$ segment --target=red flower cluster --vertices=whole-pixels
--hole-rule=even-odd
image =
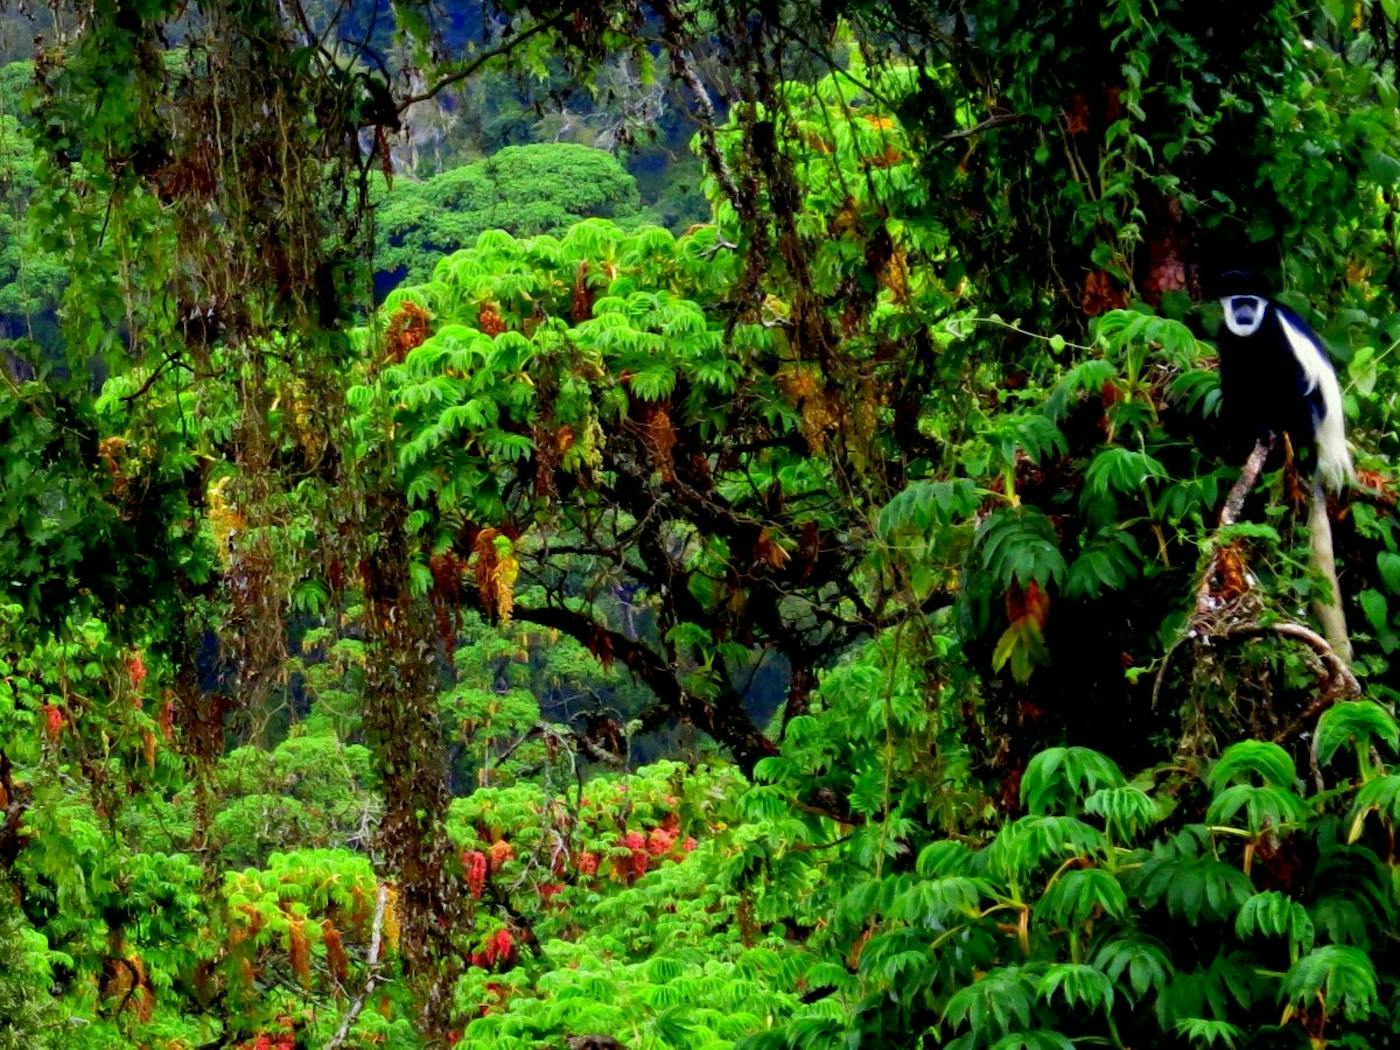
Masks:
[[[126,669],[132,686],[139,689],[143,681],[149,675],[144,663],[142,653],[136,649],[125,660]]]
[[[512,935],[508,929],[502,927],[488,938],[482,950],[470,954],[470,964],[487,970],[498,963],[508,963],[514,956],[515,950]]]
[[[463,851],[462,860],[469,891],[472,899],[480,899],[486,881],[488,864],[486,855],[478,850]]]
[[[514,859],[515,855],[514,849],[508,841],[502,839],[491,846],[489,851],[490,855],[490,869],[492,873],[498,872],[505,862]]]
[[[45,719],[45,733],[51,742],[57,741],[64,723],[63,711],[55,704],[45,704],[43,708]]]

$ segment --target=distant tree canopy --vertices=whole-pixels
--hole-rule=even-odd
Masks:
[[[31,339],[44,350],[50,362],[62,359],[57,313],[65,284],[66,264],[57,254],[42,250],[24,215],[39,183],[38,158],[33,142],[22,127],[18,103],[33,77],[33,63],[13,63],[0,67],[0,151],[0,344],[17,339]]]
[[[584,146],[560,143],[509,146],[481,161],[421,180],[397,177],[390,188],[378,179],[373,197],[376,234],[374,262],[381,294],[398,281],[417,283],[429,279],[439,257],[472,244],[481,232],[498,228],[518,236],[564,233],[574,222],[591,217],[625,219],[640,210],[636,182],[612,153]]]

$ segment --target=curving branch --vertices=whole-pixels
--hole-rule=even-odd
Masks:
[[[1030,119],[1027,115],[1012,113],[995,114],[972,126],[944,134],[937,139],[938,144],[945,144],[977,135],[984,131],[1025,122]]]
[[[559,630],[592,650],[602,642],[614,658],[619,660],[657,697],[658,703],[643,715],[643,728],[654,728],[674,717],[690,723],[730,750],[736,763],[749,776],[759,759],[777,754],[777,747],[750,719],[737,696],[728,698],[729,702],[711,703],[686,691],[663,656],[648,646],[619,632],[607,628],[586,613],[558,607],[530,607],[516,605],[513,612],[516,619]]]
[[[565,21],[564,15],[560,14],[533,25],[492,48],[481,53],[465,65],[444,76],[423,92],[408,97],[397,104],[397,113],[402,116],[412,105],[430,100],[446,88],[467,79],[492,60],[507,55],[529,39],[543,32],[560,27]]]
[[[1326,674],[1328,687],[1324,695],[1324,707],[1340,696],[1359,696],[1361,691],[1359,683],[1343,658],[1323,636],[1305,625],[1289,621],[1280,621],[1270,624],[1247,622],[1234,624],[1219,632],[1216,636],[1226,638],[1259,636],[1275,634],[1301,642],[1309,647],[1321,662]],[[1318,711],[1323,708],[1314,704]]]

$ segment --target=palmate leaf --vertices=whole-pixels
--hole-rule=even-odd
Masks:
[[[653,983],[641,985],[638,990],[639,997],[653,1010],[662,1011],[679,1005],[685,1000],[678,982],[669,983]]]
[[[439,418],[439,426],[450,432],[477,430],[496,424],[499,418],[499,410],[497,405],[488,399],[480,398],[472,398],[459,405],[454,405],[446,409]]]
[[[1150,454],[1118,446],[1111,446],[1098,453],[1086,469],[1084,495],[1085,499],[1107,496],[1114,493],[1125,494],[1138,493],[1149,480],[1167,477],[1166,468]]]
[[[1391,714],[1372,700],[1356,700],[1335,703],[1319,719],[1317,727],[1317,757],[1322,764],[1328,764],[1342,747],[1351,746],[1367,749],[1376,744],[1384,744],[1392,754],[1400,742],[1400,728]]]
[[[839,1019],[823,1016],[803,1016],[795,1019],[783,1028],[746,1036],[735,1044],[737,1050],[840,1050],[846,1046],[846,1035],[849,1025],[844,1016]]]
[[[353,410],[357,412],[363,412],[369,409],[375,402],[378,388],[362,384],[356,384],[348,388],[345,395],[346,404]]]
[[[1116,787],[1102,788],[1084,800],[1084,812],[1102,817],[1108,830],[1116,839],[1127,841],[1159,823],[1162,818],[1162,806],[1143,790],[1133,785],[1121,785]]]
[[[1025,505],[1001,509],[989,516],[978,529],[975,541],[983,566],[1001,588],[1008,588],[1014,583],[1024,587],[1033,582],[1041,586],[1063,583],[1067,570],[1066,562],[1057,545],[1054,526],[1042,511]]]
[[[1109,872],[1096,868],[1069,871],[1059,877],[1035,905],[1035,912],[1059,927],[1078,927],[1104,915],[1121,918],[1127,909],[1127,896],[1119,882]]]
[[[1090,359],[1082,362],[1067,371],[1056,386],[1046,403],[1046,411],[1050,418],[1058,422],[1063,416],[1074,399],[1085,393],[1095,394],[1101,391],[1105,384],[1117,377],[1117,370],[1112,363],[1104,359]]]
[[[964,874],[970,871],[977,853],[965,843],[952,839],[941,839],[933,842],[921,850],[916,863],[916,870],[919,875],[928,878],[957,874]]]
[[[1160,942],[1141,933],[1135,932],[1104,943],[1094,957],[1094,965],[1122,986],[1125,974],[1133,997],[1140,999],[1150,991],[1161,992],[1167,985],[1173,972],[1173,966]]]
[[[1120,529],[1103,529],[1082,549],[1079,555],[1070,566],[1066,587],[1066,595],[1073,598],[1083,597],[1096,598],[1105,591],[1118,590],[1140,573],[1141,551],[1135,538],[1129,533]]]
[[[683,1004],[677,1003],[667,1007],[654,1018],[651,1023],[652,1030],[667,1044],[678,1046],[685,1046],[697,1029],[688,1017],[691,1011]]]
[[[1220,498],[1220,478],[1216,472],[1177,480],[1164,487],[1158,501],[1159,514],[1167,521],[1178,521],[1193,511],[1204,513],[1207,508],[1216,506]]]
[[[1223,1021],[1200,1018],[1186,1018],[1177,1022],[1174,1029],[1177,1035],[1194,1046],[1232,1048],[1245,1036],[1239,1027]]]
[[[1021,782],[1020,799],[1032,815],[1040,815],[1059,810],[1071,814],[1077,813],[1084,795],[1102,788],[1123,786],[1126,781],[1119,767],[1108,757],[1091,749],[1080,747],[1052,747],[1039,752],[1027,764]]]
[[[1063,434],[1048,415],[1036,412],[1007,418],[1000,422],[986,436],[987,440],[996,446],[1006,464],[1014,465],[1022,455],[1032,463],[1037,464],[1051,454],[1067,455],[1068,445]]]
[[[914,995],[928,984],[925,972],[936,965],[936,958],[928,949],[929,934],[925,931],[908,928],[897,928],[872,936],[861,951],[859,965],[860,973],[891,986],[897,985],[901,994]]]
[[[1041,977],[1035,968],[1008,966],[992,970],[982,978],[958,990],[949,1000],[944,1012],[944,1021],[956,1028],[966,1022],[974,1032],[985,1038],[990,1035],[1005,1036],[1015,1023],[1016,1028],[1024,1028],[1030,1025],[1034,1000]]]
[[[1369,902],[1344,893],[1334,893],[1321,896],[1310,906],[1310,914],[1318,931],[1322,936],[1335,943],[1348,943],[1367,950],[1373,940],[1372,931],[1383,928],[1383,921],[1376,909],[1369,906]]]
[[[1155,345],[1177,369],[1186,368],[1201,355],[1200,345],[1188,326],[1179,321],[1135,310],[1119,309],[1105,312],[1098,320],[1093,329],[1096,341],[1107,348],[1111,354],[1120,354],[1132,345]]]
[[[293,610],[310,615],[322,614],[331,607],[331,595],[329,587],[320,579],[307,579],[299,582],[293,587],[290,599],[290,605]]]
[[[905,529],[924,534],[967,518],[975,512],[979,502],[976,487],[969,479],[960,478],[948,480],[914,482],[903,489],[880,510],[877,528],[880,537],[888,542]]]
[[[1165,1028],[1174,1026],[1178,1021],[1209,1016],[1222,1021],[1238,1006],[1248,1010],[1259,999],[1271,991],[1272,987],[1258,972],[1257,957],[1241,952],[1219,952],[1207,966],[1188,971],[1176,971],[1166,988],[1158,996],[1156,1008],[1159,1023]]]
[[[1204,369],[1188,369],[1176,377],[1168,386],[1168,397],[1174,403],[1203,418],[1210,417],[1220,400],[1219,376],[1217,371]]]
[[[1292,789],[1298,781],[1292,757],[1278,744],[1252,740],[1237,742],[1225,750],[1206,776],[1207,785],[1215,793],[1227,784],[1257,781],[1264,784]]]
[[[1367,954],[1354,946],[1326,945],[1316,948],[1290,968],[1284,979],[1284,994],[1291,1010],[1299,1008],[1310,1009],[1320,1001],[1330,1015],[1340,1012],[1349,1020],[1360,1020],[1371,1014],[1378,1006],[1376,972]]]
[[[1038,998],[1051,1006],[1057,996],[1068,1006],[1082,1005],[1090,1009],[1103,1009],[1106,1013],[1111,1010],[1114,1000],[1114,987],[1108,976],[1093,966],[1080,963],[1061,963],[1050,966],[1038,983],[1036,993]]]
[[[1255,894],[1245,901],[1236,917],[1235,930],[1242,941],[1256,935],[1286,937],[1293,944],[1306,950],[1312,947],[1315,934],[1313,922],[1303,905],[1278,891],[1266,891]]]
[[[1288,789],[1271,785],[1258,786],[1247,784],[1236,784],[1222,790],[1212,801],[1206,815],[1207,822],[1214,825],[1229,825],[1243,809],[1245,817],[1245,828],[1255,836],[1266,829],[1301,823],[1312,813],[1306,802],[1296,794]]]
[[[478,436],[478,440],[489,455],[501,458],[509,462],[528,459],[534,451],[534,442],[527,436],[492,428],[481,432]]]
[[[916,881],[893,901],[888,911],[889,917],[933,929],[942,929],[962,919],[978,917],[982,899],[990,893],[984,880],[963,876],[947,876],[942,878]]]
[[[436,472],[422,471],[415,474],[408,483],[405,490],[409,506],[428,501],[433,494],[441,488],[442,479]]]
[[[1253,890],[1247,876],[1237,868],[1211,857],[1196,857],[1166,854],[1151,859],[1143,865],[1139,889],[1142,899],[1149,907],[1164,902],[1171,917],[1196,925],[1203,920],[1220,921],[1232,918]]]
[[[1073,817],[1047,816],[1027,816],[1003,827],[978,859],[984,871],[996,878],[1019,880],[1044,865],[1057,865],[1072,857],[1097,857],[1104,848],[1103,834],[1097,829]]]
[[[664,364],[657,363],[636,372],[632,375],[630,382],[630,390],[637,397],[646,401],[657,401],[669,396],[675,387],[676,379],[675,370]]]
[[[1332,845],[1324,851],[1315,870],[1313,879],[1315,899],[1310,904],[1309,913],[1320,935],[1332,943],[1353,945],[1365,950],[1395,927],[1397,918],[1390,866],[1372,850],[1361,846]]]

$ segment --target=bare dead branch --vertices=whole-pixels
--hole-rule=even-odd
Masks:
[[[1241,471],[1241,475],[1229,493],[1220,514],[1219,525],[1224,527],[1235,523],[1238,517],[1248,493],[1252,489],[1275,442],[1274,437],[1257,441]]]
[[[1274,444],[1274,438],[1270,438],[1257,441],[1241,471],[1241,475],[1230,491],[1220,513],[1218,524],[1219,528],[1225,528],[1236,522],[1249,492],[1253,487]],[[1220,552],[1216,539],[1212,537],[1207,543],[1206,549],[1210,559],[1198,585],[1196,613],[1197,617],[1206,616],[1218,609],[1219,603],[1211,591],[1211,582],[1219,562]]]
[[[351,1004],[339,1030],[327,1045],[325,1050],[334,1050],[344,1042],[379,978],[379,958],[381,949],[383,924],[388,898],[388,883],[381,881],[378,888],[375,913],[372,926],[371,942],[367,959],[368,970],[364,989]]]
[[[681,18],[673,6],[664,0],[654,0],[651,6],[662,18],[664,27],[660,38],[669,56],[673,75],[688,87],[695,99],[702,147],[708,165],[724,191],[726,197],[742,215],[744,209],[737,185],[718,145],[715,133],[716,112],[708,91],[695,68],[687,49]]]

